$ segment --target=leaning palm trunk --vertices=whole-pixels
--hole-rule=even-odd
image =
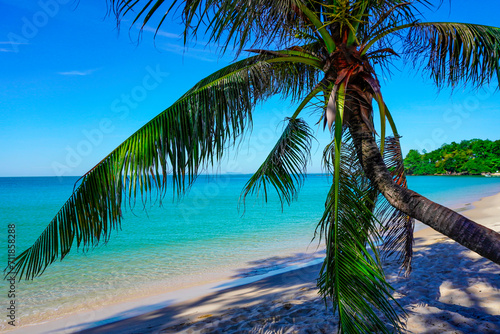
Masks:
[[[362,119],[360,115],[361,102],[362,98],[358,101],[351,100],[348,107],[352,110],[349,127],[357,153],[360,162],[367,176],[375,186],[389,202],[392,206],[427,225],[495,263],[500,264],[500,234],[467,218],[448,208],[438,204],[415,192],[397,185],[394,181],[383,160],[373,135],[373,133]]]

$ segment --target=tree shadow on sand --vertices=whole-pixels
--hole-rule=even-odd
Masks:
[[[317,295],[316,280],[321,265],[317,264],[278,275],[267,277],[251,284],[218,291],[197,299],[169,306],[131,318],[80,331],[83,333],[266,333],[331,333],[336,331],[337,322],[330,305],[326,307],[323,299]],[[409,312],[408,333],[430,334],[437,333],[500,333],[500,291],[500,266],[476,255],[454,242],[445,241],[421,247],[414,253],[413,272],[409,277],[400,276],[397,265],[388,261],[385,266],[388,279],[395,289],[395,296],[400,304]],[[234,277],[246,277],[250,274],[290,260],[272,257],[267,261],[252,262]],[[98,324],[90,322],[85,326],[92,327]]]
[[[408,333],[430,334],[439,333],[500,333],[500,266],[473,253],[464,247],[444,237],[441,242],[421,247],[414,255],[413,270],[409,277],[395,276],[398,272],[395,264],[389,264],[386,271],[390,284],[395,288],[398,301],[409,312]],[[416,244],[420,241],[417,237]]]
[[[304,323],[309,324],[311,328],[327,327],[330,332],[336,328],[336,322],[332,315],[331,307],[326,308],[323,300],[317,295],[316,280],[321,264],[311,266],[294,270],[278,275],[270,276],[248,285],[244,285],[215,292],[200,298],[170,306],[135,317],[80,331],[82,333],[255,333],[284,333],[297,323]],[[93,327],[97,324],[90,322],[83,326]],[[323,331],[311,331],[311,333],[320,333]],[[122,316],[117,313],[116,318]],[[68,332],[73,329],[67,328]]]
[[[247,262],[248,267],[236,269],[236,273],[231,278],[235,279],[244,278],[267,274],[274,271],[285,269],[292,267],[298,267],[306,265],[312,261],[319,262],[315,260],[323,259],[326,253],[324,250],[311,253],[303,252],[285,256],[276,256]]]

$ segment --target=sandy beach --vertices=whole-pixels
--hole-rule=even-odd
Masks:
[[[8,333],[238,333],[329,333],[336,331],[336,321],[331,310],[318,295],[315,283],[320,266],[317,260],[315,264],[265,277],[255,276],[246,278],[250,283],[227,288],[227,282],[213,282],[202,287],[181,290],[139,301],[110,306],[46,323],[14,330]],[[415,232],[413,271],[409,277],[400,276],[398,268],[390,263],[385,266],[386,274],[390,283],[395,289],[394,296],[408,313],[407,333],[500,333],[500,267],[429,228]],[[477,222],[500,232],[500,193],[471,204],[472,208],[462,213]],[[247,282],[240,280],[239,284]]]

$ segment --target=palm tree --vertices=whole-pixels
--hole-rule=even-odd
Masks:
[[[82,177],[77,188],[35,243],[18,257],[15,270],[21,277],[32,278],[41,274],[48,265],[67,254],[76,240],[77,247],[87,248],[108,239],[111,231],[120,225],[122,203],[157,189],[164,196],[169,177],[175,192],[180,195],[192,184],[201,170],[221,159],[228,146],[235,144],[250,127],[254,105],[275,94],[290,99],[298,106],[286,121],[287,126],[266,160],[245,186],[242,196],[273,186],[284,203],[291,203],[304,180],[313,132],[299,114],[306,109],[316,110],[317,119],[332,132],[333,141],[324,149],[324,164],[334,178],[325,205],[325,212],[316,229],[327,244],[327,253],[318,281],[321,295],[332,298],[339,318],[341,331],[362,333],[400,331],[403,322],[398,314],[404,313],[391,296],[391,287],[386,283],[376,242],[383,240],[382,255],[394,254],[407,272],[411,267],[413,219],[417,219],[481,255],[500,264],[500,234],[478,224],[457,213],[407,189],[397,129],[383,96],[374,66],[382,70],[390,66],[396,57],[403,56],[428,73],[438,87],[466,84],[474,88],[487,84],[500,72],[500,28],[460,23],[421,22],[418,8],[431,7],[430,1],[372,0],[212,0],[168,1],[110,0],[110,6],[118,21],[130,15],[143,27],[155,21],[158,29],[172,13],[182,13],[185,41],[205,31],[210,41],[218,44],[222,53],[233,48],[238,56],[244,51],[254,55],[235,62],[200,81],[178,100],[131,136]],[[380,134],[375,133],[374,111],[380,114]],[[393,134],[387,137],[386,126],[388,121]]]

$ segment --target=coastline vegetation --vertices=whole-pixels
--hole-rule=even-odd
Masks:
[[[500,169],[500,140],[493,141],[489,140],[472,139],[470,140],[463,140],[459,143],[453,142],[449,144],[444,144],[439,148],[430,152],[423,151],[423,155],[417,150],[413,149],[409,151],[404,160],[405,170],[408,175],[478,175],[486,173],[497,173]]]

